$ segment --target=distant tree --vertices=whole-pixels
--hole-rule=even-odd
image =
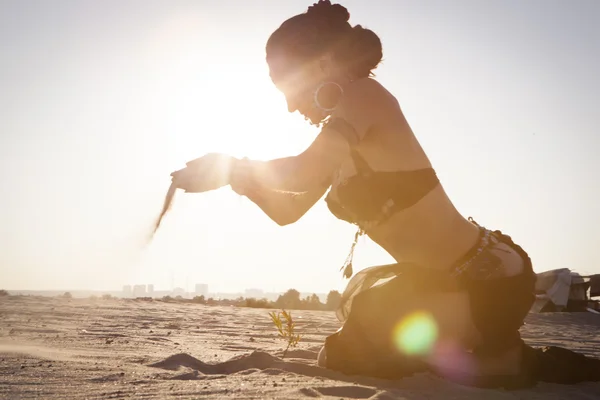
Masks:
[[[294,289],[290,289],[282,295],[279,296],[276,302],[277,307],[284,309],[298,309],[301,305],[300,292]]]
[[[72,298],[72,294],[70,292],[66,292],[61,296],[66,299],[70,299]]]
[[[206,300],[206,304],[211,305],[218,304],[218,301],[211,297]]]
[[[268,309],[273,308],[273,304],[266,299],[264,299],[246,298],[242,306],[253,308],[263,308]]]
[[[206,304],[206,300],[204,295],[199,295],[201,296],[195,296],[192,300],[192,302],[199,304]]]
[[[307,303],[308,308],[312,310],[320,310],[323,308],[323,304],[321,303],[320,299],[317,294],[313,294],[307,298],[308,302]]]
[[[341,298],[342,296],[338,291],[334,290],[333,290],[328,293],[326,301],[326,309],[329,310],[336,310],[339,306],[341,302]]]
[[[2,297],[9,296],[9,295],[8,291],[7,291],[3,289],[1,289],[0,292],[0,297]]]

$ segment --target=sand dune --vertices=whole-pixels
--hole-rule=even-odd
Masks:
[[[383,399],[591,399],[600,397],[600,383],[565,385],[540,384],[534,389],[511,391],[476,389],[453,384],[430,374],[419,374],[396,382],[350,376],[316,367],[316,355],[325,337],[340,327],[332,312],[293,311],[299,330],[304,336],[297,349],[290,350],[282,359],[283,344],[277,337],[266,310],[127,300],[94,300],[30,297],[2,297],[0,303],[0,399],[113,399],[132,398],[155,399],[171,398],[186,399],[208,398],[255,399],[301,399],[306,398]],[[600,358],[600,316],[587,313],[557,314],[531,314],[523,331],[525,339],[534,346],[555,345],[565,347]]]

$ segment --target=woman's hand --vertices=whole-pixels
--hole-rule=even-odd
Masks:
[[[230,175],[231,169],[234,165],[236,160],[232,157],[228,155],[217,153],[210,153],[186,163],[186,168],[171,173],[172,181],[179,188],[191,193],[199,193],[218,189],[230,183]]]

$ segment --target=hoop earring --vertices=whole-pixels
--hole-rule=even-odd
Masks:
[[[320,91],[326,86],[328,85],[332,85],[336,86],[339,90],[340,96],[344,93],[343,87],[339,84],[335,82],[331,81],[327,82],[324,82],[320,84],[317,88],[314,93],[314,97],[313,99],[315,107],[319,109],[325,113],[328,113],[334,110],[337,106],[337,104],[334,106],[330,108],[325,107],[320,103],[319,98]]]

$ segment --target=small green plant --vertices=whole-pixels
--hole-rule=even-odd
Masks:
[[[295,325],[291,313],[283,309],[279,312],[268,312],[271,318],[273,323],[278,331],[278,336],[283,339],[287,341],[287,345],[283,353],[282,359],[283,357],[284,359],[290,347],[296,347],[300,340],[301,340],[301,336],[295,332]]]

